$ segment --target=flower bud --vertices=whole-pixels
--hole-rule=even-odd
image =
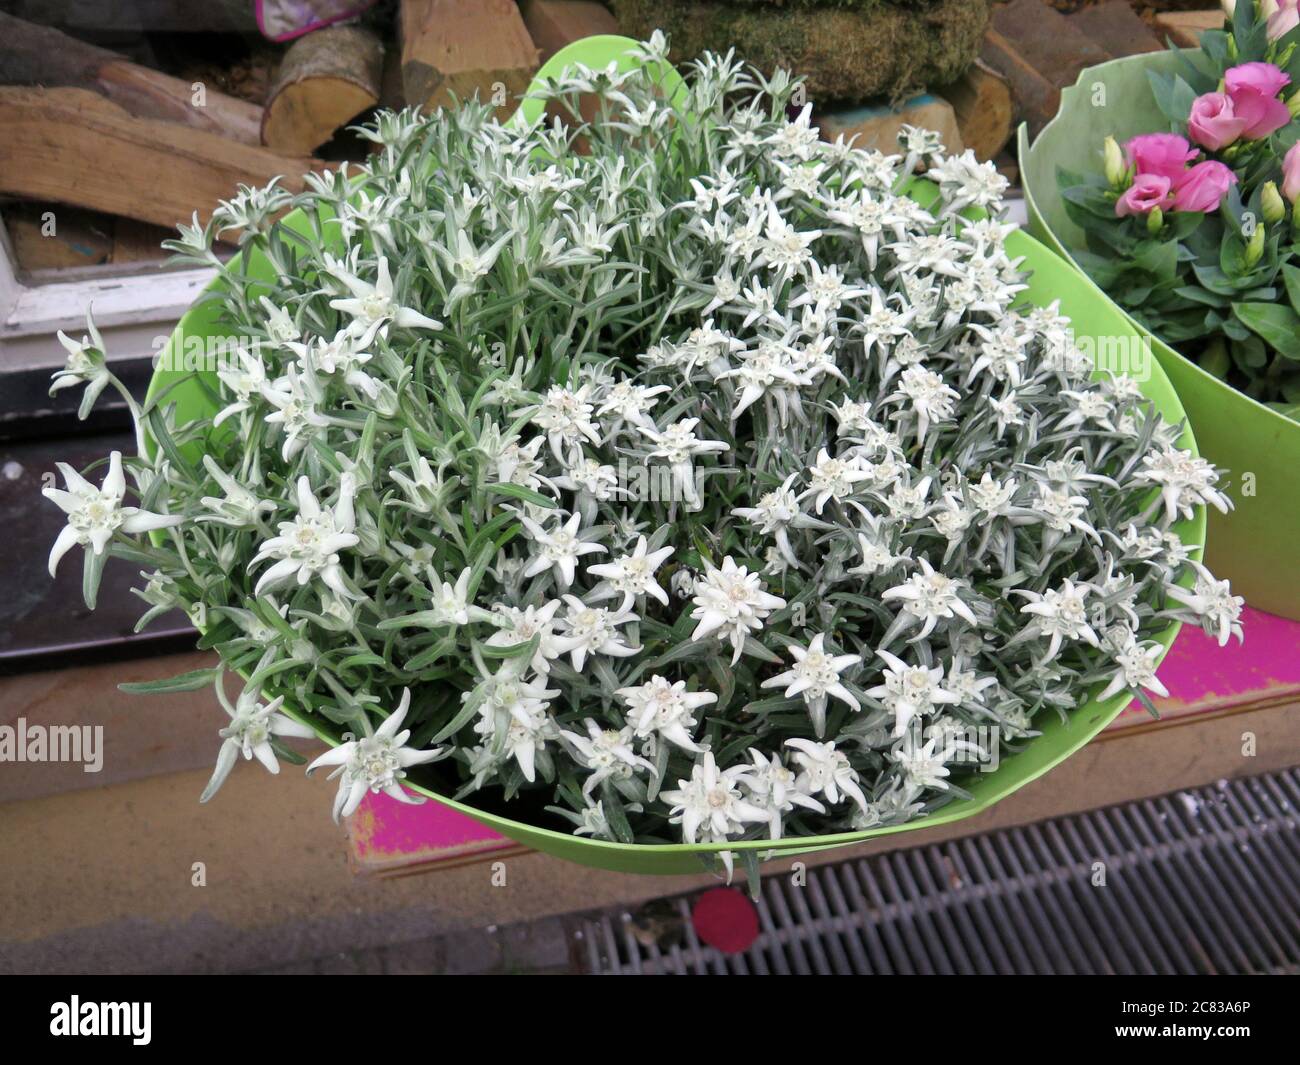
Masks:
[[[1159,207],[1155,207],[1149,213],[1147,217],[1147,227],[1150,234],[1157,234],[1163,226],[1163,210]]]
[[[1300,90],[1298,90],[1287,98],[1285,102],[1289,112],[1293,118],[1300,116]]]
[[[1273,180],[1265,183],[1261,190],[1261,211],[1263,219],[1269,225],[1275,224],[1285,218],[1285,203]]]
[[[1127,173],[1127,166],[1121,148],[1113,136],[1106,136],[1103,147],[1104,173],[1107,181],[1113,189],[1120,189],[1126,183]]]
[[[1264,248],[1264,227],[1256,226],[1246,244],[1244,256],[1244,264],[1248,269],[1253,267],[1258,263],[1262,256]]]

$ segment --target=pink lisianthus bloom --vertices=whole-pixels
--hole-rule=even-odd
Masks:
[[[1288,202],[1295,203],[1300,196],[1300,142],[1289,149],[1284,157],[1282,166],[1283,174],[1282,193]]]
[[[1232,102],[1234,115],[1243,120],[1244,124],[1241,134],[1244,138],[1252,140],[1265,137],[1288,124],[1292,118],[1288,108],[1277,96],[1290,82],[1290,77],[1273,64],[1262,62],[1250,62],[1227,69],[1224,76],[1225,90]]]
[[[1276,9],[1267,17],[1267,35],[1269,40],[1276,40],[1281,37],[1300,24],[1300,0],[1276,0]]]
[[[1212,92],[1197,97],[1192,106],[1188,121],[1188,132],[1192,141],[1210,150],[1219,150],[1235,142],[1241,136],[1247,122],[1236,115],[1232,99],[1224,93]]]
[[[1224,164],[1213,160],[1207,160],[1193,166],[1174,184],[1174,211],[1205,213],[1216,211],[1230,187],[1238,181],[1236,174]]]
[[[1173,184],[1170,178],[1154,173],[1140,173],[1135,176],[1133,183],[1120,197],[1115,206],[1115,216],[1148,215],[1155,208],[1167,209],[1173,202]]]
[[[1182,136],[1170,133],[1155,133],[1135,136],[1125,144],[1125,154],[1138,175],[1156,175],[1174,182],[1184,170],[1187,163],[1198,154]]]

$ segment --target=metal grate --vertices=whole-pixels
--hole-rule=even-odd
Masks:
[[[1292,769],[981,835],[806,870],[806,885],[796,887],[788,874],[765,877],[759,907],[760,935],[749,951],[729,956],[698,942],[690,917],[691,895],[664,900],[667,934],[647,935],[628,913],[608,913],[583,923],[589,971],[598,973],[759,974],[1204,974],[1300,972],[1300,769]]]

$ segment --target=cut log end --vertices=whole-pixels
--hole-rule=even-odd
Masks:
[[[287,51],[263,114],[261,133],[263,143],[279,152],[306,155],[333,137],[346,123],[379,102],[382,81],[383,47],[373,33],[354,27],[338,27],[318,31],[299,39]]]

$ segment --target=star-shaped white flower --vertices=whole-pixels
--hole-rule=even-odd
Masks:
[[[640,685],[617,689],[616,693],[628,704],[627,721],[637,738],[646,738],[656,733],[665,740],[684,750],[699,753],[702,749],[692,740],[692,734],[697,726],[694,710],[717,702],[717,695],[707,691],[687,691],[686,681],[671,682],[659,675],[653,675],[649,681]]]
[[[75,545],[89,547],[94,555],[102,555],[116,532],[135,534],[180,524],[185,520],[180,515],[159,515],[121,504],[126,490],[121,453],[113,450],[109,459],[109,468],[101,486],[96,488],[65,462],[55,463],[64,478],[66,491],[47,486],[41,493],[67,514],[67,524],[60,532],[52,548],[48,563],[50,575],[55,576],[59,560]]]
[[[867,696],[879,699],[886,708],[895,714],[894,736],[902,736],[913,719],[932,712],[939,705],[960,703],[961,697],[943,687],[944,667],[911,666],[889,652],[878,650],[877,655],[887,663],[883,683],[867,691]]]
[[[632,553],[620,556],[608,563],[592,565],[587,568],[588,574],[603,579],[609,587],[596,589],[589,598],[595,603],[618,593],[624,596],[618,610],[627,611],[637,597],[647,595],[665,605],[669,602],[668,595],[655,580],[655,572],[675,550],[671,545],[648,553],[646,537],[640,535]]]
[[[861,662],[861,656],[854,654],[831,655],[824,650],[825,633],[819,633],[812,638],[807,649],[793,644],[788,649],[796,664],[790,669],[761,683],[763,688],[785,688],[783,694],[787,699],[801,694],[807,706],[816,736],[824,735],[828,697],[835,697],[855,711],[861,710],[857,698],[840,682],[840,674],[850,667]]]
[[[379,256],[377,264],[377,276],[374,282],[365,281],[336,262],[329,270],[351,293],[350,297],[330,299],[330,307],[352,316],[357,331],[363,335],[376,328],[380,335],[386,335],[389,323],[402,328],[440,330],[443,324],[413,309],[399,305],[394,298],[394,286],[386,256]]]
[[[409,767],[432,761],[444,752],[439,748],[421,751],[406,747],[411,732],[401,728],[410,704],[410,689],[404,689],[399,705],[372,734],[343,743],[320,756],[307,767],[308,774],[323,766],[337,766],[328,779],[340,778],[333,811],[335,821],[356,811],[367,791],[375,793],[382,792],[397,801],[412,805],[423,804],[425,798],[409,794],[400,783]]]
[[[241,754],[247,760],[255,757],[271,774],[279,774],[279,765],[272,744],[272,737],[314,738],[315,732],[279,711],[285,697],[280,696],[265,704],[261,702],[261,689],[247,687],[241,692],[235,704],[231,704],[222,686],[217,684],[218,699],[231,720],[218,734],[223,740],[213,774],[200,797],[201,804],[209,801],[226,780]]]
[[[739,661],[746,636],[762,628],[762,623],[773,611],[785,606],[785,600],[765,591],[759,575],[737,565],[730,556],[726,556],[720,569],[706,563],[706,573],[695,585],[691,618],[698,623],[690,639],[697,641],[715,633],[729,640],[733,648],[733,665]]]
[[[532,577],[552,568],[560,588],[565,589],[573,584],[578,559],[586,554],[606,552],[606,547],[596,542],[581,540],[579,533],[581,515],[575,512],[564,523],[557,517],[552,528],[547,530],[522,513],[519,520],[535,546],[533,555],[524,571],[524,577]]]
[[[293,520],[279,523],[279,535],[265,541],[250,565],[250,570],[269,558],[276,562],[263,573],[254,590],[256,596],[295,577],[299,585],[305,585],[317,575],[326,586],[343,598],[356,598],[358,594],[349,590],[344,580],[338,552],[354,546],[360,541],[355,531],[353,501],[355,485],[351,475],[345,473],[340,479],[338,498],[332,507],[321,507],[305,475],[299,478],[297,489],[298,514]]]

